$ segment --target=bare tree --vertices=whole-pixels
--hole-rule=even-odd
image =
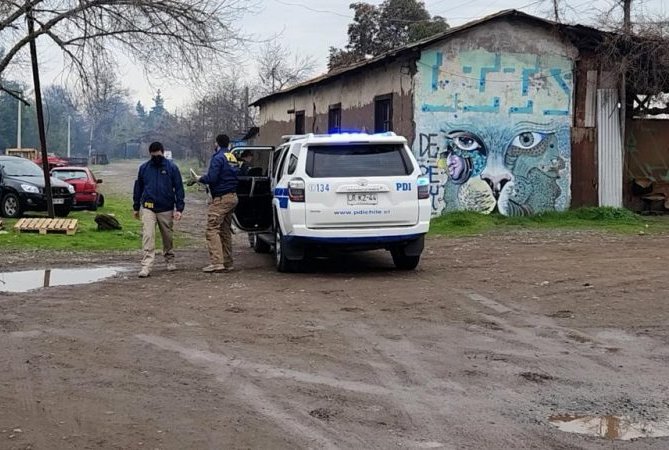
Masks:
[[[92,85],[91,74],[96,67],[113,65],[115,52],[121,51],[135,61],[177,77],[191,77],[198,74],[221,54],[230,54],[242,43],[243,37],[232,25],[250,6],[251,0],[32,0],[13,1],[2,0],[0,4],[0,48],[4,48],[4,53],[0,54],[0,76],[20,62],[31,40],[44,36],[62,51],[74,74],[86,85]],[[25,22],[29,18],[33,18],[36,26],[33,32],[29,32]]]
[[[261,94],[269,94],[281,90],[305,80],[311,75],[316,66],[315,59],[311,56],[294,54],[286,47],[277,41],[269,41],[260,49],[258,76],[260,83]]]
[[[208,91],[204,94],[191,105],[181,121],[178,132],[180,141],[188,148],[193,156],[197,155],[203,165],[207,161],[215,144],[215,136],[220,133],[226,133],[233,138],[248,132],[249,121],[253,123],[255,110],[248,107],[248,100],[246,90],[250,89],[250,95],[254,97],[262,94],[257,86],[248,87],[244,83],[242,74],[239,69],[235,69],[230,73],[221,75],[210,83]]]
[[[80,107],[86,114],[89,127],[89,139],[88,152],[90,157],[95,145],[93,141],[100,141],[104,130],[110,131],[114,123],[115,118],[120,118],[122,112],[129,108],[127,90],[123,89],[114,72],[101,70],[95,66],[89,76],[89,84],[82,88],[79,98],[81,103]]]

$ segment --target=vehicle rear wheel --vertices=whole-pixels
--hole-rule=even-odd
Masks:
[[[8,193],[2,198],[2,202],[0,204],[0,215],[10,218],[17,218],[21,216],[22,210],[20,202],[18,195],[12,193]]]
[[[402,270],[414,270],[417,266],[420,260],[420,255],[414,256],[406,255],[405,250],[403,247],[391,249],[391,254],[395,265],[397,269]]]
[[[285,251],[288,245],[285,238],[282,233],[278,225],[275,234],[275,240],[274,251],[275,261],[276,267],[279,272],[294,272],[296,267],[296,262],[287,259],[286,256]]]
[[[268,243],[258,237],[258,235],[254,233],[249,233],[249,239],[251,246],[256,253],[270,253],[272,247]]]
[[[53,208],[56,216],[59,217],[67,217],[72,209],[68,206],[58,206]]]

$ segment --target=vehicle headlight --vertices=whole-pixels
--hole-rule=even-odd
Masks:
[[[21,184],[21,189],[25,192],[32,193],[36,193],[36,194],[40,193],[39,188],[36,186],[29,184]]]
[[[70,185],[68,184],[67,188],[70,194],[74,194],[75,193],[75,189],[73,185]]]

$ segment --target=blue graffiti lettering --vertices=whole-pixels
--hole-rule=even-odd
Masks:
[[[463,112],[472,112],[493,113],[498,113],[500,108],[500,97],[493,97],[492,105],[468,105],[463,107]]]
[[[501,71],[501,56],[500,52],[495,54],[494,65],[491,67],[482,67],[480,71],[479,88],[479,92],[485,92],[486,84],[486,78],[489,73],[496,73]]]

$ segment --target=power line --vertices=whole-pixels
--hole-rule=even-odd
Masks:
[[[288,2],[283,0],[273,0],[276,2],[288,6],[293,6],[302,8],[313,12],[331,14],[346,18],[352,20],[354,17],[334,11],[328,10],[317,9],[305,4]]]
[[[344,14],[336,11],[314,8],[306,4],[294,2],[290,2],[283,0],[274,0],[275,2],[283,5],[301,8],[313,12],[324,14],[329,14],[353,20],[356,18],[350,15]],[[414,20],[395,18],[391,18],[390,22],[405,23],[409,24],[412,23],[433,22],[433,19]],[[460,16],[456,17],[446,17],[446,19],[476,19],[481,18],[478,16]],[[463,6],[480,0],[469,0],[459,6]],[[438,16],[444,13],[436,14]]]

